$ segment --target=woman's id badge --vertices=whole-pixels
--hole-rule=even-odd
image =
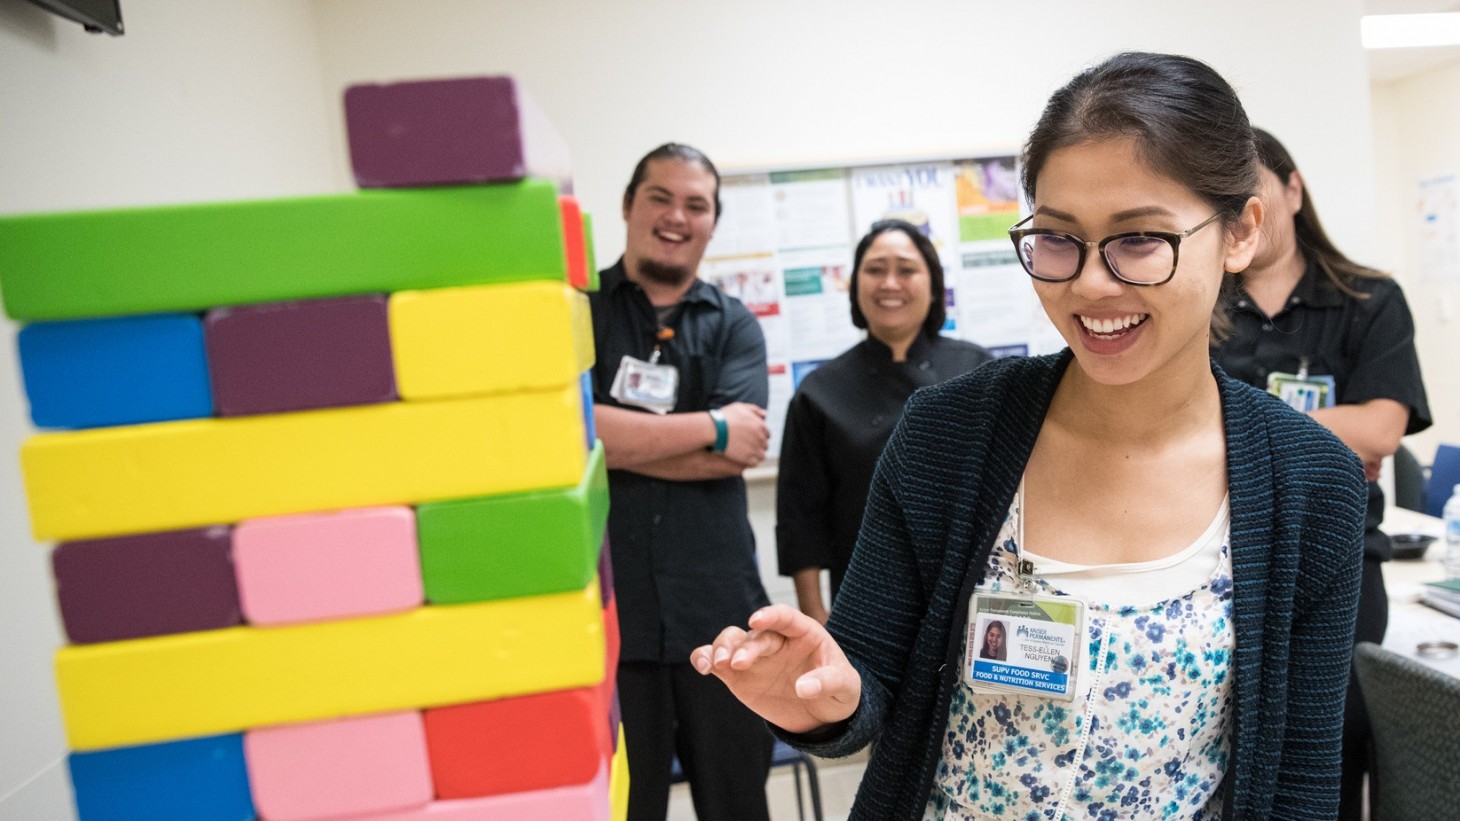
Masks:
[[[1066,701],[1072,700],[1084,634],[1085,604],[1074,598],[979,590],[971,596],[967,629],[964,678],[970,686],[981,692],[1009,692]]]
[[[625,354],[610,389],[610,395],[621,403],[641,407],[659,414],[665,414],[672,410],[677,402],[678,372],[676,367],[643,361]]]

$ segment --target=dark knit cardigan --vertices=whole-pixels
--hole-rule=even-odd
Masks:
[[[828,627],[862,677],[862,702],[848,722],[807,735],[781,735],[814,755],[844,756],[876,740],[850,819],[919,819],[930,796],[953,688],[957,684],[960,634],[972,588],[982,581],[993,541],[1007,514],[1052,396],[1072,356],[1068,350],[1057,356],[1000,360],[913,396],[878,465],[857,547]],[[1332,819],[1337,811],[1340,737],[1360,574],[1365,497],[1364,473],[1356,456],[1327,430],[1266,394],[1229,378],[1213,366],[1221,397],[1228,461],[1235,629],[1233,751],[1225,782],[1226,818]]]

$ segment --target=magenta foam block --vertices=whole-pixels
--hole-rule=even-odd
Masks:
[[[241,623],[239,598],[230,556],[230,532],[224,526],[60,543],[51,555],[61,616],[69,640],[77,645],[224,628]]]
[[[319,621],[408,610],[422,604],[423,592],[414,511],[406,506],[353,509],[332,513],[272,517],[244,520],[233,531],[233,551],[244,618],[253,625],[269,625]]]
[[[566,143],[513,77],[500,76],[428,80],[352,86],[345,91],[346,126],[354,175],[360,188],[391,188],[515,181],[529,176],[556,180],[563,189],[568,188],[572,168]]]
[[[215,403],[219,416],[237,416],[386,402],[397,399],[387,317],[387,299],[383,294],[217,308],[206,314],[204,332]]]
[[[251,731],[244,734],[244,747],[252,793],[260,817],[274,821],[298,821],[423,808],[433,797],[424,731],[420,713],[412,711],[304,724],[279,726]]]

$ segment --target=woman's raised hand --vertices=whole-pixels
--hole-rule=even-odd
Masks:
[[[855,710],[861,697],[861,678],[822,624],[794,608],[780,604],[763,608],[750,615],[749,630],[727,626],[711,644],[695,648],[689,659],[698,672],[718,676],[738,699],[767,721],[789,732],[802,733],[849,718]]]

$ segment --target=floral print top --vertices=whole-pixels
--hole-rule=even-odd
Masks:
[[[1089,819],[1220,819],[1223,781],[1229,757],[1232,704],[1231,655],[1233,647],[1231,562],[1226,526],[1217,535],[1222,541],[1217,569],[1206,582],[1187,594],[1143,607],[1088,602],[1086,617],[1087,650],[1074,700],[1066,702],[1019,694],[976,692],[962,677],[951,701],[941,757],[924,821],[997,818],[1030,821]],[[1017,496],[990,555],[986,586],[999,591],[1016,589],[1019,500]],[[1041,594],[1063,594],[1044,579],[1037,580]]]

